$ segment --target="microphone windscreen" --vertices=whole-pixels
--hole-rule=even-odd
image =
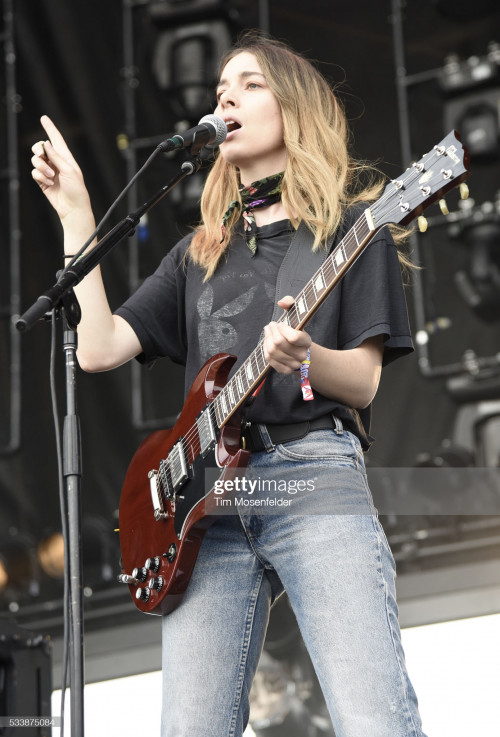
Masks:
[[[213,114],[208,114],[201,118],[199,125],[207,123],[213,126],[216,132],[215,139],[211,142],[210,146],[217,146],[221,144],[225,139],[227,135],[228,131],[227,127],[224,121],[219,117]]]

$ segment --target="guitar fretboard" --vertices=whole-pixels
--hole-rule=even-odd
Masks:
[[[287,324],[295,329],[301,329],[312,316],[324,299],[360,254],[375,232],[375,227],[368,207],[297,296],[293,305],[279,318],[278,322]],[[270,367],[264,356],[263,340],[261,340],[254,350],[238,369],[213,401],[213,408],[217,425],[221,428],[241,404],[247,400],[264,378]]]

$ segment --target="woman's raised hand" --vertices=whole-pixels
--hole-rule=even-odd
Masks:
[[[62,135],[49,117],[44,115],[40,120],[49,140],[36,142],[32,147],[33,156],[31,162],[33,166],[32,175],[63,222],[70,215],[87,217],[91,208],[89,197],[81,170],[70,151]]]

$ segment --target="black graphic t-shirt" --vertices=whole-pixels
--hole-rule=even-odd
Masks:
[[[238,356],[231,375],[257,346],[264,326],[271,320],[274,307],[276,278],[283,258],[289,246],[293,229],[289,221],[285,220],[257,228],[257,251],[254,257],[241,236],[236,235],[212,278],[204,283],[202,270],[193,264],[186,253],[192,236],[186,236],[165,256],[158,268],[116,312],[130,324],[136,333],[143,349],[139,360],[149,363],[164,355],[186,366],[186,394],[202,366],[215,353],[225,352]],[[315,342],[328,348],[345,350],[355,348],[368,338],[380,334],[384,335],[384,364],[413,351],[397,251],[388,229],[382,229],[327,298],[305,328]],[[258,396],[245,413],[250,421],[275,424],[298,422],[319,417],[331,411],[340,418],[346,428],[357,434],[366,449],[369,445],[370,408],[358,412],[314,391],[314,401],[303,401],[299,374],[283,375],[271,370]],[[349,228],[353,218],[346,219],[345,232]]]

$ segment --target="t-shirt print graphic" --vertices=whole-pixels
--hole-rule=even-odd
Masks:
[[[197,303],[197,307],[199,318],[198,330],[199,346],[201,361],[204,362],[217,353],[224,352],[231,352],[238,343],[238,333],[236,329],[227,319],[242,313],[252,302],[257,289],[256,285],[212,313],[214,295],[212,286],[208,285],[201,294]],[[243,323],[239,321],[240,329]]]

